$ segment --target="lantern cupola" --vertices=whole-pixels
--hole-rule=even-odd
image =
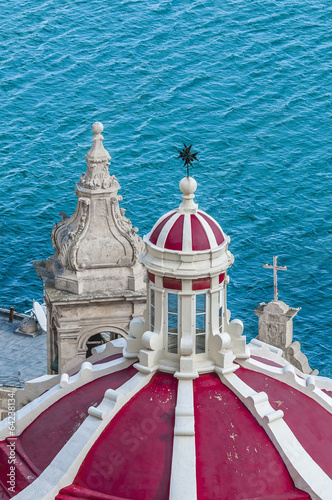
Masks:
[[[198,208],[194,200],[197,184],[194,178],[186,177],[179,184],[183,200],[179,207],[163,215],[144,238],[145,245],[142,260],[148,271],[148,300],[145,324],[138,319],[133,320],[131,324],[131,335],[127,342],[126,356],[139,356],[139,362],[135,365],[140,371],[149,372],[157,369],[174,373],[179,378],[195,378],[201,372],[219,370],[225,372],[234,370],[236,366],[233,362],[236,357],[248,357],[242,322],[238,320],[230,321],[230,312],[227,308],[227,272],[235,259],[228,249],[230,239],[212,217]]]

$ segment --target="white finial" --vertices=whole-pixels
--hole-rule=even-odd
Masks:
[[[197,211],[198,205],[193,202],[193,198],[195,197],[194,193],[197,188],[197,183],[195,179],[191,177],[185,177],[179,182],[179,187],[182,193],[183,201],[180,206],[180,210],[187,211]]]
[[[91,127],[93,132],[97,135],[102,133],[104,128],[102,123],[100,122],[94,122]]]

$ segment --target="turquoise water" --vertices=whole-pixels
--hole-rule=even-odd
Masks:
[[[272,272],[261,267],[275,255],[279,255],[279,265],[288,265],[288,271],[279,273],[280,299],[301,310],[294,320],[294,337],[301,342],[313,368],[318,368],[322,375],[332,376],[331,300],[331,101],[332,83],[331,60],[332,7],[330,1],[297,0],[151,1],[89,1],[37,0],[32,2],[13,0],[1,6],[0,19],[1,141],[0,305],[23,311],[30,307],[32,298],[42,298],[42,284],[35,275],[31,262],[53,254],[50,235],[60,211],[73,212],[76,206],[75,183],[85,169],[85,155],[91,144],[91,123],[97,120],[104,123],[105,145],[112,156],[111,173],[116,175],[122,187],[123,207],[141,235],[145,234],[160,215],[180,203],[178,183],[185,172],[175,152],[183,143],[193,143],[200,160],[191,171],[198,183],[196,202],[218,220],[231,239],[230,249],[235,256],[235,263],[230,273],[229,304],[233,317],[242,318],[249,339],[257,333],[257,319],[253,311],[260,302],[272,300]]]

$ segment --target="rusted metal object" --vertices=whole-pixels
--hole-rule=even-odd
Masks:
[[[9,320],[9,322],[13,322],[14,316],[14,307],[10,307]]]

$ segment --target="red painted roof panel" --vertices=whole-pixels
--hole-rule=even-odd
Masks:
[[[195,214],[191,214],[191,219],[192,241],[192,251],[201,251],[210,249],[210,243],[206,233],[201,223]]]
[[[332,479],[332,435],[331,414],[308,396],[279,381],[260,373],[241,368],[236,373],[240,378],[256,391],[263,391],[267,393],[271,406],[276,410],[281,409],[284,413],[284,419],[294,434],[301,444],[313,459],[324,471]]]
[[[183,233],[184,215],[180,215],[175,222],[171,228],[167,236],[167,238],[165,244],[165,248],[167,249],[181,251],[182,249]]]
[[[107,494],[126,499],[145,500],[155,499],[162,500],[168,500],[170,480],[177,386],[177,380],[171,375],[163,373],[156,373],[148,384],[137,394],[118,412],[92,447],[85,459],[74,481],[75,486],[92,490],[98,494]]]
[[[259,499],[263,500],[276,498],[285,500],[310,498],[307,494],[296,489],[279,454],[263,429],[243,404],[230,389],[223,385],[216,374],[205,374],[194,380],[195,431],[196,435],[197,496],[198,500],[233,499]]]

